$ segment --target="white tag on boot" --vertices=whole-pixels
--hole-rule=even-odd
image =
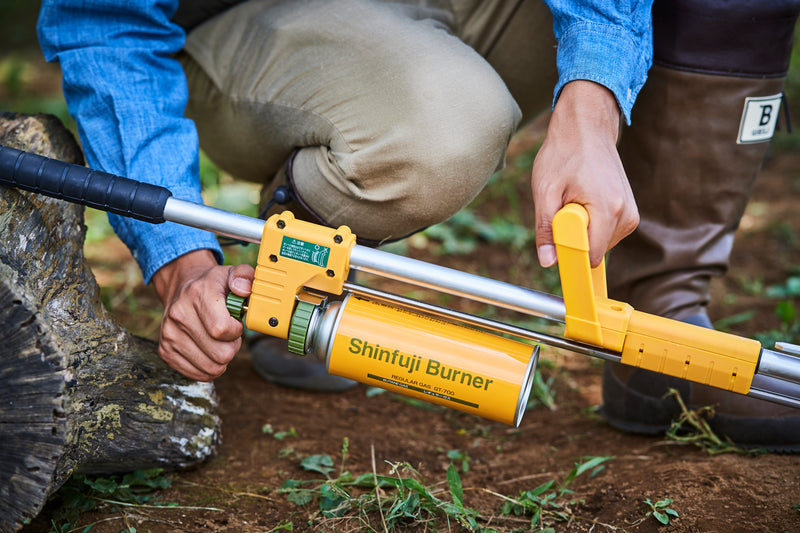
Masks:
[[[782,94],[764,97],[749,97],[745,99],[743,114],[741,119],[737,144],[756,143],[769,141],[773,136],[777,122],[782,98]]]

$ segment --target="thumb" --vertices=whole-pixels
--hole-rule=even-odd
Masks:
[[[229,270],[228,279],[228,286],[230,290],[239,296],[249,296],[252,291],[252,285],[254,278],[254,270],[252,266],[248,265],[237,265]]]
[[[548,202],[542,201],[536,206],[535,217],[535,233],[538,259],[540,264],[543,268],[549,268],[557,263],[557,257],[553,237],[553,229],[552,222],[557,208],[548,205]]]
[[[557,263],[557,258],[555,246],[551,242],[537,246],[537,253],[539,260],[540,265],[544,268],[549,268]]]

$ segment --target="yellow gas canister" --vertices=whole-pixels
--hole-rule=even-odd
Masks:
[[[326,362],[330,373],[515,426],[521,422],[532,384],[538,357],[539,347],[356,296],[348,295],[343,301],[316,308],[304,322],[308,324],[305,339],[305,351]]]

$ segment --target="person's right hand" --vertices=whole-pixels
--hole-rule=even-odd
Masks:
[[[589,215],[589,255],[592,268],[599,265],[605,253],[636,228],[639,221],[638,210],[616,147],[616,142],[619,130],[619,110],[615,97],[607,88],[590,81],[576,80],[564,86],[552,114],[544,142],[535,159],[532,171],[532,189],[535,208],[537,252],[541,266],[548,267],[557,262],[552,232],[552,220],[557,211],[570,202],[585,206]]]
[[[255,269],[248,265],[219,266],[209,250],[198,250],[179,257],[158,270],[153,277],[154,287],[164,306],[159,343],[159,355],[168,365],[189,378],[201,381],[209,381],[221,375],[241,347],[243,324],[229,315],[225,302],[228,292],[232,291],[240,296],[250,296]]]

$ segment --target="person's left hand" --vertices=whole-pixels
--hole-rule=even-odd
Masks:
[[[164,306],[159,343],[159,354],[164,361],[186,377],[201,381],[209,381],[221,375],[242,346],[243,324],[229,315],[225,301],[228,292],[232,291],[240,296],[249,296],[255,271],[250,265],[219,266],[209,250],[198,250],[179,257],[158,270],[153,277],[153,284]]]

